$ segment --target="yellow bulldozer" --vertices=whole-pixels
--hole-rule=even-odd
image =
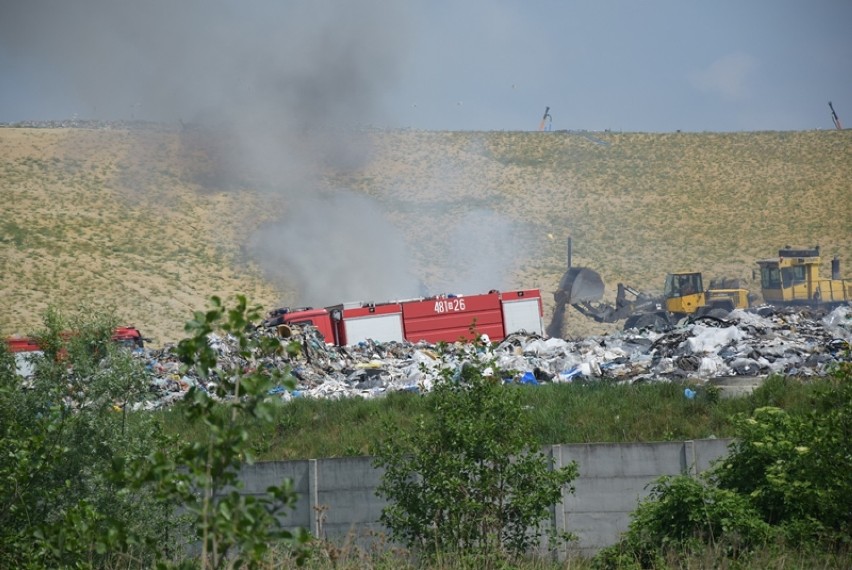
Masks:
[[[852,281],[840,278],[840,263],[836,255],[831,262],[831,279],[826,279],[819,276],[821,258],[819,246],[811,248],[797,249],[787,246],[779,250],[777,258],[762,259],[757,262],[760,272],[762,297],[766,303],[778,306],[806,306],[831,308],[852,301]]]

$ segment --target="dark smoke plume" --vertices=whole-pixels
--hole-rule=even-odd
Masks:
[[[393,86],[404,63],[411,19],[407,3],[366,0],[332,2],[320,0],[144,0],[28,0],[4,3],[0,17],[0,53],[25,61],[40,84],[78,105],[80,118],[111,119],[146,119],[193,127],[184,136],[185,143],[214,149],[215,179],[201,181],[210,187],[229,187],[229,180],[248,180],[269,191],[269,200],[287,200],[289,216],[257,230],[247,249],[280,284],[297,288],[302,301],[314,304],[415,296],[423,291],[418,279],[413,276],[405,240],[370,199],[344,190],[320,196],[319,173],[346,170],[369,158],[362,149],[350,146],[335,132],[381,122],[381,97]],[[476,263],[486,257],[457,257],[462,263],[447,270],[469,272],[458,280],[449,275],[439,286],[449,288],[479,281],[486,274]],[[470,219],[465,234],[477,234]]]

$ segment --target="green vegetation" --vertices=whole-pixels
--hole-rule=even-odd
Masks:
[[[667,556],[674,552],[694,556],[709,549],[725,561],[750,565],[756,553],[774,547],[780,551],[797,550],[812,556],[808,564],[821,559],[827,567],[841,567],[852,550],[852,440],[852,361],[839,366],[832,377],[818,384],[811,396],[811,410],[796,415],[771,405],[736,417],[736,438],[729,455],[698,479],[682,476],[661,478],[634,514],[629,530],[620,543],[605,550],[595,559],[598,568],[668,568]]]
[[[259,320],[258,308],[249,308],[243,296],[229,309],[214,297],[207,312],[198,312],[185,328],[190,335],[178,347],[183,361],[217,384],[215,398],[204,391],[190,390],[183,410],[189,423],[203,425],[207,437],[198,443],[163,437],[158,419],[147,413],[127,414],[128,407],[142,400],[148,379],[138,364],[111,341],[115,320],[98,318],[68,323],[54,310],[48,311],[38,342],[44,354],[33,359],[36,372],[31,385],[22,387],[5,343],[0,346],[0,481],[0,567],[7,568],[215,568],[259,568],[274,548],[278,558],[300,562],[306,555],[307,533],[285,530],[279,518],[297,499],[289,481],[269,488],[264,496],[241,496],[238,472],[242,464],[252,460],[245,431],[236,421],[244,415],[259,423],[268,417],[268,390],[272,383],[293,387],[286,371],[246,370],[256,356],[270,350],[283,350],[279,342],[250,339],[244,334],[247,323]],[[240,366],[223,367],[206,339],[213,332],[238,335]]]
[[[530,412],[532,442],[539,446],[563,443],[675,441],[692,439],[733,437],[736,431],[735,415],[767,406],[777,406],[794,415],[804,414],[811,409],[813,394],[820,389],[820,380],[772,376],[750,395],[736,398],[719,398],[718,391],[711,386],[696,388],[697,398],[684,398],[684,386],[676,383],[640,383],[629,385],[606,380],[565,384],[522,385],[510,387],[524,409]],[[326,457],[370,455],[372,445],[388,424],[393,425],[394,433],[403,437],[418,431],[417,416],[433,416],[435,405],[432,394],[421,395],[409,392],[394,392],[377,399],[316,400],[298,397],[287,403],[281,402],[272,409],[271,428],[248,423],[244,425],[256,456],[262,460],[304,459]],[[179,407],[159,413],[168,433],[199,441],[205,437],[205,431],[187,424]]]
[[[466,365],[458,369],[446,362],[429,401],[431,414],[419,420],[414,432],[396,433],[394,423],[387,422],[382,433],[389,434],[376,447],[375,465],[384,470],[378,493],[390,501],[380,519],[391,532],[391,536],[432,560],[450,556],[456,559],[466,559],[482,568],[494,568],[495,564],[520,558],[533,546],[537,545],[542,535],[538,525],[550,515],[550,508],[560,500],[564,489],[573,490],[569,483],[579,475],[576,463],[551,470],[549,458],[535,450],[530,428],[530,412],[523,408],[517,391],[503,386],[499,374],[485,374],[483,365]],[[555,541],[564,537],[550,537]]]
[[[725,401],[715,390],[699,390],[696,399],[684,399],[681,386],[658,384],[624,386],[605,382],[551,386],[503,386],[477,365],[445,370],[444,379],[430,395],[397,394],[371,401],[314,402],[298,399],[286,405],[267,395],[271,385],[294,386],[286,372],[254,367],[253,360],[267,351],[296,350],[300,347],[246,336],[246,325],[259,319],[260,311],[239,295],[233,308],[213,297],[209,310],[195,313],[178,348],[183,362],[217,385],[215,397],[193,389],[182,404],[168,413],[130,412],[145,395],[148,379],[139,364],[110,340],[116,320],[86,309],[70,320],[54,309],[47,310],[38,338],[45,355],[34,359],[35,377],[22,387],[5,344],[0,344],[0,533],[0,567],[53,568],[294,568],[370,568],[453,569],[488,567],[534,569],[579,568],[843,568],[850,552],[852,396],[852,363],[842,362],[831,377],[806,381],[774,376],[748,397]],[[608,439],[623,441],[690,437],[709,429],[736,437],[729,456],[703,477],[662,477],[636,512],[625,539],[591,560],[552,561],[518,555],[537,536],[520,531],[538,521],[577,475],[576,464],[552,472],[545,457],[531,450],[546,443]],[[336,454],[350,454],[364,444],[387,471],[381,490],[392,503],[382,517],[396,538],[408,543],[414,552],[389,546],[365,552],[354,544],[315,540],[279,527],[278,517],[297,500],[289,482],[270,488],[267,496],[240,497],[237,470],[258,452],[257,440],[272,434],[300,440],[317,439],[327,428],[336,433],[357,432]],[[235,336],[240,347],[235,366],[220,361],[205,339],[212,331]],[[308,457],[326,456],[306,444],[299,452]],[[572,433],[558,425],[580,424]],[[274,443],[261,453],[278,453]]]
[[[49,310],[39,337],[45,355],[34,359],[36,374],[27,388],[22,390],[5,343],[0,343],[0,471],[0,568],[105,567],[123,560],[134,560],[141,565],[153,563],[153,557],[147,546],[182,534],[181,522],[160,505],[147,489],[131,489],[120,484],[121,476],[114,468],[116,463],[131,461],[148,454],[152,447],[164,443],[156,418],[115,412],[116,403],[133,404],[147,389],[147,378],[140,366],[110,341],[113,324],[110,319],[96,318],[67,323],[60,313]],[[163,543],[163,555],[171,555],[174,542]],[[76,331],[70,338],[60,334],[68,327]]]

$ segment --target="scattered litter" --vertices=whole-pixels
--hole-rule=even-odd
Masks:
[[[848,358],[852,338],[852,313],[846,304],[829,313],[762,307],[760,311],[733,311],[721,326],[685,322],[665,333],[631,330],[573,340],[550,338],[521,332],[509,335],[500,344],[445,344],[443,360],[435,346],[425,343],[365,341],[345,348],[327,345],[314,326],[293,327],[291,337],[280,342],[298,341],[303,351],[295,357],[284,351],[251,364],[263,368],[289,369],[297,384],[295,391],[278,386],[269,393],[286,401],[296,398],[340,399],[353,397],[374,398],[396,391],[428,393],[442,374],[442,368],[452,367],[458,377],[466,364],[482,365],[486,375],[493,376],[497,368],[510,373],[502,381],[533,386],[544,384],[611,379],[628,383],[652,381],[689,381],[691,385],[722,377],[758,377],[777,373],[794,376],[817,376],[826,374],[834,363]],[[181,399],[192,386],[214,392],[216,377],[203,384],[193,369],[182,369],[174,345],[159,349],[135,349],[132,354],[143,361],[150,376],[150,398],[142,407],[152,409],[167,407]],[[209,342],[224,367],[247,367],[249,363],[241,361],[235,337],[210,335]],[[277,336],[276,327],[260,327],[253,334]],[[694,399],[695,391],[687,387],[684,397]]]

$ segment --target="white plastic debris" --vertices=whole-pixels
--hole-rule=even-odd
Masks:
[[[698,355],[716,353],[723,347],[744,338],[744,333],[735,326],[731,326],[723,328],[718,328],[695,324],[692,330],[692,337],[686,340],[689,353]]]
[[[531,384],[594,381],[604,378],[627,382],[690,380],[707,380],[715,377],[781,374],[796,376],[824,375],[837,360],[847,357],[852,334],[852,311],[847,304],[824,314],[762,307],[760,313],[737,310],[728,315],[730,326],[716,327],[698,323],[684,323],[667,332],[631,331],[571,340],[544,338],[536,334],[514,333],[498,344],[454,343],[446,346],[443,354],[427,343],[377,343],[368,341],[347,347],[326,346],[311,326],[302,327],[293,338],[307,347],[303,353],[292,357],[286,353],[260,358],[251,365],[290,371],[297,384],[295,391],[279,385],[268,394],[286,401],[296,398],[377,398],[394,391],[430,392],[447,367],[458,374],[466,364],[482,365],[486,374],[506,373],[501,380]],[[192,386],[214,392],[218,378],[212,377],[203,382],[194,370],[183,370],[174,346],[163,349],[133,351],[133,356],[141,360],[150,377],[150,401],[135,405],[133,409],[160,409],[180,400]],[[234,337],[210,335],[209,344],[217,351],[220,367],[244,368]],[[16,354],[19,370],[32,375],[24,354]],[[253,334],[275,334],[274,330],[260,329]]]

